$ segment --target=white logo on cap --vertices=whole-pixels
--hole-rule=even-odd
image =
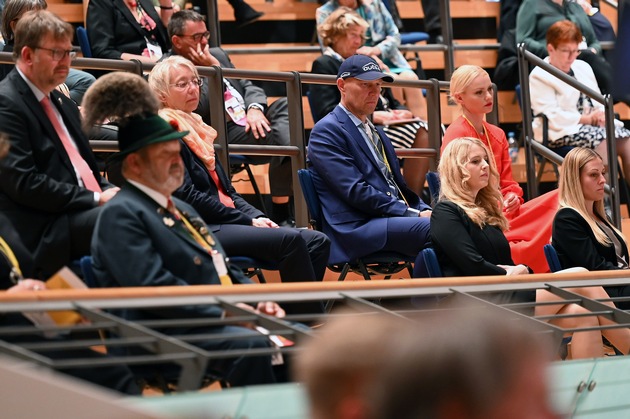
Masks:
[[[340,73],[342,74],[338,77],[340,78],[344,78],[350,76],[351,73],[346,71],[347,72]]]
[[[375,63],[368,63],[362,67],[362,69],[364,72],[371,71],[380,71],[380,67]]]

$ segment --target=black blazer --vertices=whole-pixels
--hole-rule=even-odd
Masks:
[[[440,201],[433,210],[431,218],[431,239],[444,276],[506,275],[506,271],[496,265],[514,265],[508,241],[502,231],[497,227],[487,225],[481,228],[471,220],[459,206],[449,201]]]
[[[138,23],[129,9],[122,0],[89,0],[86,18],[86,26],[93,56],[96,58],[121,59],[122,52],[141,55],[146,46],[145,36],[146,32]],[[171,46],[167,31],[151,0],[137,0],[143,9],[156,22],[155,38],[163,53],[167,53]]]
[[[0,130],[9,135],[11,146],[8,156],[0,162],[0,209],[11,221],[20,234],[24,244],[34,255],[36,268],[42,268],[48,273],[70,259],[68,213],[88,210],[96,206],[93,192],[79,186],[75,171],[61,141],[39,102],[15,68],[0,84]],[[112,186],[101,176],[87,139],[82,131],[79,111],[75,103],[57,91],[52,91],[50,100],[58,109],[80,153],[92,170],[103,190]]]
[[[251,226],[254,218],[265,216],[264,214],[241,197],[235,190],[218,159],[216,163],[216,172],[227,193],[234,200],[235,208],[227,207],[220,202],[217,188],[203,163],[182,140],[181,154],[186,170],[184,181],[183,185],[174,193],[175,196],[192,205],[214,232],[220,230],[220,224],[239,224]]]
[[[615,270],[620,269],[617,265],[617,258],[614,246],[604,246],[597,241],[593,232],[584,218],[576,211],[570,208],[561,208],[557,213],[554,219],[552,229],[552,243],[557,252],[563,268],[580,267],[593,271],[600,270]],[[615,233],[622,246],[624,256],[628,260],[628,251],[624,239]]]
[[[267,96],[262,88],[254,84],[250,80],[244,79],[235,79],[227,78],[231,85],[240,93],[244,100],[246,109],[251,104],[256,103],[263,106],[265,112],[267,108]],[[212,125],[210,118],[209,91],[208,83],[204,83],[201,88],[199,105],[194,112],[200,115],[206,124]],[[225,51],[218,47],[210,48],[210,53],[219,61],[221,68],[235,68],[228,55]],[[228,123],[232,122],[228,118]]]
[[[94,271],[99,287],[164,286],[219,285],[220,282],[211,256],[172,215],[151,198],[129,183],[125,183],[119,192],[103,208],[99,216],[92,241],[92,251]],[[122,315],[131,320],[155,318],[220,317],[223,309],[213,305],[191,305],[189,306],[126,310]],[[190,205],[175,198],[173,200],[178,209],[191,220],[199,216]],[[239,269],[228,265],[229,273],[234,283],[252,283]],[[224,254],[222,247],[215,238],[214,249]]]

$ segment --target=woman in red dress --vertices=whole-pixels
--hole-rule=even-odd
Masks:
[[[556,190],[524,203],[522,189],[512,176],[511,159],[509,155],[507,139],[502,129],[485,121],[485,115],[493,110],[493,87],[488,73],[480,67],[472,65],[465,65],[458,68],[451,77],[451,98],[459,105],[462,115],[448,127],[443,138],[442,149],[453,139],[461,137],[472,137],[480,139],[490,150],[500,176],[500,187],[503,198],[504,213],[509,221],[509,230],[504,233],[509,240],[513,259],[516,263],[528,265],[537,273],[549,271],[542,246],[550,242],[552,222],[558,207],[558,196]]]

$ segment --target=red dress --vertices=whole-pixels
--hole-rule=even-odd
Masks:
[[[554,190],[529,201],[521,205],[517,213],[509,215],[510,229],[504,233],[510,244],[512,259],[518,264],[526,264],[537,273],[550,272],[544,255],[543,246],[550,242],[553,219],[558,209],[558,191]],[[509,155],[507,139],[502,129],[486,122],[483,122],[487,138],[482,138],[464,117],[460,115],[447,129],[443,138],[442,151],[447,144],[454,139],[462,137],[472,137],[480,139],[485,144],[490,146],[500,178],[500,188],[503,196],[510,192],[517,194],[523,203],[523,192],[521,188],[512,176],[511,160]]]

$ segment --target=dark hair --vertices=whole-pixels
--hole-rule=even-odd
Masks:
[[[169,38],[175,35],[182,35],[186,24],[188,21],[197,22],[201,21],[205,22],[205,18],[200,14],[192,10],[182,10],[173,14],[168,24],[168,34]]]
[[[2,21],[1,30],[2,35],[6,43],[12,43],[14,36],[13,30],[11,27],[11,23],[20,19],[23,14],[32,10],[43,10],[47,9],[47,4],[45,0],[7,0],[4,5],[1,20]]]
[[[568,20],[562,20],[564,21],[559,21],[550,26],[548,30],[547,29],[546,40],[547,44],[551,44],[555,48],[564,43],[574,42],[579,44],[582,40],[582,34],[578,26],[574,23]]]
[[[21,50],[25,47],[35,48],[40,46],[40,43],[45,36],[50,35],[56,40],[72,40],[73,34],[73,29],[71,25],[63,20],[53,13],[45,10],[33,10],[24,14],[17,23],[15,31],[15,40],[13,54],[13,59],[18,60],[21,54]]]

